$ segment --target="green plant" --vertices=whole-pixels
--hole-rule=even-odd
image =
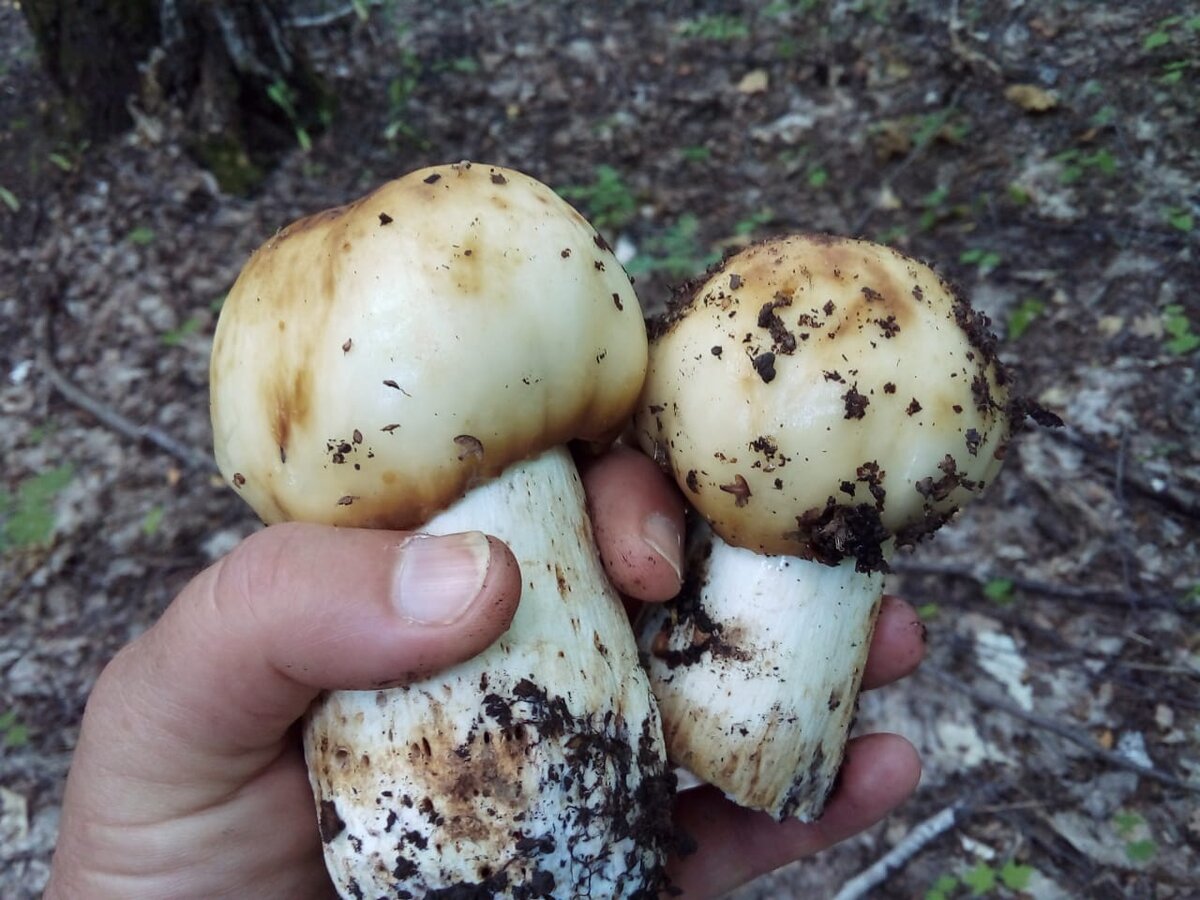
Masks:
[[[1042,301],[1035,298],[1026,298],[1013,309],[1008,315],[1006,332],[1008,339],[1014,341],[1019,340],[1032,324],[1045,310],[1045,305]]]
[[[594,226],[600,231],[615,234],[632,220],[637,210],[637,202],[632,192],[618,171],[610,165],[602,164],[595,167],[593,180],[589,184],[563,187],[558,192],[569,201],[581,205]]]
[[[1162,73],[1158,79],[1159,83],[1166,85],[1175,85],[1180,83],[1189,69],[1193,66],[1192,60],[1174,60],[1164,64],[1162,68]]]
[[[949,900],[953,897],[968,896],[979,897],[996,892],[1003,896],[1015,895],[1026,890],[1036,872],[1032,866],[1018,863],[1010,859],[998,868],[986,862],[981,862],[969,869],[958,873],[941,875],[925,893],[925,900]]]
[[[27,726],[19,722],[16,710],[9,710],[0,714],[0,735],[3,739],[3,745],[8,748],[15,748],[27,745],[29,738]]]
[[[734,234],[740,237],[748,237],[752,235],[774,219],[774,210],[765,207],[735,223]]]
[[[1195,32],[1200,31],[1200,15],[1191,16],[1186,18],[1180,15],[1173,15],[1160,20],[1152,31],[1143,38],[1142,46],[1143,50],[1150,52],[1173,43],[1175,37],[1180,30]]]
[[[20,201],[14,193],[0,184],[0,201],[13,213],[19,212],[21,206]]]
[[[54,529],[54,503],[59,493],[72,479],[75,470],[69,463],[56,468],[28,477],[17,486],[14,494],[0,489],[0,553],[15,548],[39,546],[49,541]]]
[[[679,32],[684,36],[716,41],[726,41],[748,37],[750,33],[748,25],[736,16],[727,14],[703,14],[696,18],[683,21],[679,26]]]
[[[928,602],[917,607],[916,611],[918,615],[922,620],[927,621],[936,618],[940,611],[939,604],[932,602]]]
[[[1146,822],[1137,812],[1122,811],[1114,815],[1112,822],[1118,837],[1123,841],[1127,859],[1134,863],[1149,862],[1157,853],[1157,845],[1150,834]]]
[[[296,104],[296,98],[295,91],[282,78],[278,78],[267,87],[266,91],[268,98],[282,110],[292,125],[298,143],[302,150],[309,151],[312,145],[311,136],[302,123]]]
[[[985,275],[995,269],[1002,261],[1001,255],[995,251],[976,247],[964,251],[960,254],[959,261],[966,264],[975,265],[980,275]]]
[[[1181,304],[1171,304],[1162,309],[1162,322],[1164,330],[1169,337],[1164,344],[1165,349],[1169,352],[1176,355],[1186,355],[1200,348],[1200,336],[1193,332],[1191,322]]]
[[[630,262],[627,268],[631,275],[659,272],[673,278],[683,278],[698,275],[721,257],[719,253],[703,250],[698,241],[699,221],[694,215],[686,214],[678,219],[673,226],[658,234],[651,236],[645,241],[644,250]]]
[[[199,331],[202,325],[202,319],[195,313],[175,328],[163,333],[161,337],[162,343],[167,346],[178,346],[183,343],[186,337]]]
[[[403,51],[398,64],[398,73],[389,81],[387,90],[388,110],[388,121],[383,133],[384,138],[390,142],[400,137],[415,141],[420,140],[416,130],[407,120],[409,103],[419,84],[422,72],[422,65],[418,56],[410,51]]]
[[[1054,160],[1062,164],[1060,179],[1064,185],[1074,184],[1083,179],[1087,174],[1094,173],[1106,176],[1116,175],[1118,164],[1116,158],[1106,148],[1101,148],[1091,153],[1085,153],[1077,149],[1070,149],[1055,155]]]
[[[807,179],[809,186],[815,189],[819,189],[823,187],[828,183],[829,177],[828,171],[819,165],[815,165],[808,170]]]
[[[165,514],[165,508],[161,505],[157,505],[150,508],[144,515],[141,525],[141,531],[147,537],[153,537],[159,530]]]
[[[711,159],[711,151],[708,147],[702,146],[690,146],[682,149],[681,154],[682,159],[686,162],[703,162]]]
[[[937,223],[947,218],[952,214],[947,204],[950,194],[949,186],[940,186],[927,193],[918,203],[922,210],[922,212],[917,222],[921,231],[927,231],[934,227]]]
[[[987,598],[1000,605],[1008,605],[1014,600],[1014,584],[1010,579],[994,578],[986,582],[982,588],[982,592]]]
[[[152,243],[157,238],[154,230],[146,226],[134,226],[127,234],[125,239],[130,243],[136,246],[146,246]]]
[[[1189,233],[1193,230],[1194,224],[1194,217],[1190,212],[1184,209],[1176,207],[1170,207],[1163,211],[1165,221],[1172,227],[1185,233]]]

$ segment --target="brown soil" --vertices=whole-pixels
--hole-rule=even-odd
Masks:
[[[0,895],[34,897],[45,880],[63,784],[87,689],[114,650],[147,627],[189,577],[258,526],[208,466],[207,363],[218,304],[252,248],[282,225],[422,165],[468,158],[517,167],[562,190],[595,221],[634,273],[646,307],[661,308],[671,288],[732,248],[774,233],[817,230],[879,238],[935,264],[992,317],[1023,388],[1067,421],[1067,428],[1024,435],[988,496],[899,564],[892,589],[927,607],[930,659],[918,677],[863,699],[858,729],[901,731],[923,751],[927,772],[916,799],[868,834],[745,888],[738,897],[829,896],[926,818],[960,800],[970,806],[957,825],[924,847],[871,896],[922,897],[940,878],[1018,863],[1036,869],[1023,892],[1038,897],[1193,897],[1200,864],[1200,391],[1192,333],[1200,331],[1197,252],[1200,7],[1193,3],[838,1],[572,4],[529,0],[374,4],[365,24],[352,14],[322,27],[295,27],[342,101],[332,125],[305,153],[298,146],[252,200],[230,196],[185,154],[171,120],[149,118],[107,146],[82,146],[63,136],[57,104],[14,3],[0,10],[0,364],[0,511],[7,543],[0,584]],[[78,405],[82,392],[128,420],[180,443],[175,453],[121,434]],[[12,526],[19,503],[49,512],[45,542],[15,541]],[[340,6],[307,2],[304,14]]]

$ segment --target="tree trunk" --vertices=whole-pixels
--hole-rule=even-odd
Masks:
[[[176,109],[182,113],[191,153],[211,169],[225,188],[239,193],[252,189],[284,152],[303,142],[327,120],[332,97],[292,43],[282,24],[287,5],[277,0],[25,0],[21,5],[48,73],[62,90],[72,119],[87,137],[101,141],[131,126],[130,99],[152,116]]]

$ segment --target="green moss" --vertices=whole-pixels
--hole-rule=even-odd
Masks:
[[[195,142],[190,149],[193,155],[211,172],[224,192],[240,196],[249,196],[263,183],[266,172],[252,160],[247,151],[231,133],[211,136]]]

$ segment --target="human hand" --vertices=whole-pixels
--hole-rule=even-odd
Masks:
[[[504,631],[516,609],[521,580],[514,560],[502,544],[478,535],[411,539],[395,533],[290,525],[267,528],[192,581],[155,626],[118,654],[101,676],[89,701],[65,797],[60,837],[47,897],[331,897],[296,724],[320,690],[369,689],[422,677],[478,653]],[[899,738],[877,735],[853,746],[840,790],[821,823],[779,825],[701,791],[682,795],[678,815],[701,849],[674,865],[673,878],[692,896],[711,896],[868,826],[905,797],[916,782],[915,753]],[[585,471],[598,543],[610,577],[627,595],[644,600],[663,600],[677,591],[682,507],[655,469],[634,453],[619,451]],[[921,652],[909,608],[894,602],[881,615],[866,680],[879,684],[915,667]]]

